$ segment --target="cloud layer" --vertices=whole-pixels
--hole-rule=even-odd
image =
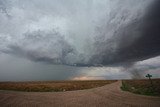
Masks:
[[[155,0],[156,1],[144,0],[134,0],[136,1],[126,0],[122,1],[118,0],[112,1],[108,0],[100,1],[93,0],[85,1],[75,1],[53,0],[55,1],[48,0],[44,2],[43,0],[36,1],[34,0],[30,1],[6,0],[7,1],[0,0],[0,8],[1,12],[0,15],[1,20],[0,29],[0,40],[1,44],[0,49],[1,52],[32,60],[33,61],[38,61],[56,64],[77,65],[78,66],[100,65],[98,64],[106,65],[114,63],[127,62],[134,62],[152,57],[158,56],[160,52],[159,45],[159,33],[158,29],[160,24],[158,19],[160,15],[159,14],[159,2]]]

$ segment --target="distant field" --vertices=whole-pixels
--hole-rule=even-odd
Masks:
[[[89,81],[47,81],[31,82],[0,82],[0,90],[10,90],[19,91],[36,92],[49,92],[54,91],[52,92],[56,91],[54,92],[61,91],[65,91],[80,90],[93,88],[103,86],[107,84],[109,84],[117,81],[115,80],[91,80]]]
[[[160,79],[152,79],[153,85],[153,87],[151,84],[149,80],[147,79],[143,79],[145,80],[123,80],[122,83],[121,89],[125,91],[129,91],[137,94],[148,95],[156,96],[160,96]]]

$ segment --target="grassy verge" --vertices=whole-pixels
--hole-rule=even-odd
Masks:
[[[145,95],[154,96],[160,96],[160,79],[154,79],[152,80],[153,82],[153,86],[151,85],[149,80],[123,80],[122,83],[121,89],[125,91],[127,91],[137,94]]]
[[[56,92],[65,91],[80,90],[93,88],[103,86],[107,84],[109,84],[115,82],[115,80],[92,80],[90,81],[46,81],[42,82],[44,81],[36,82],[0,82],[0,90],[11,90],[18,91],[35,92],[53,92],[51,91]]]

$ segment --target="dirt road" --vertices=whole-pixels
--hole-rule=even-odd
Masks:
[[[101,87],[92,89],[75,91],[61,92],[24,92],[4,91],[0,91],[0,107],[160,107],[160,97],[153,97],[138,95],[127,92],[121,91],[120,87],[121,85],[121,81],[120,81]]]

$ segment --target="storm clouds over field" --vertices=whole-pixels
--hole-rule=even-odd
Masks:
[[[84,0],[29,0],[31,1],[23,0],[0,0],[0,76],[1,80],[37,80],[82,79],[104,79],[127,78],[133,78],[137,77],[140,78],[148,72],[154,74],[159,78],[160,54],[160,4],[159,0]]]

